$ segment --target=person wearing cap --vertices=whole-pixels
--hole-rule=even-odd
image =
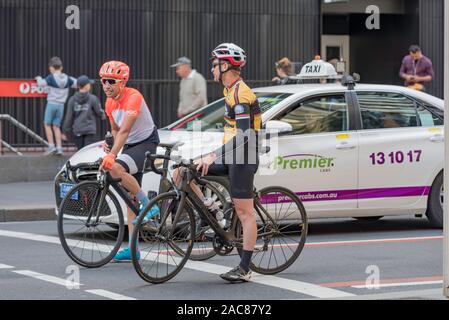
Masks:
[[[191,60],[186,57],[180,57],[175,64],[171,65],[172,68],[176,68],[176,73],[181,79],[180,85],[179,104],[177,112],[178,119],[198,109],[207,104],[207,87],[205,78],[197,71],[191,68]]]
[[[63,139],[67,140],[66,135],[71,135],[78,149],[82,148],[97,141],[97,118],[105,120],[106,116],[101,106],[100,100],[94,95],[90,93],[91,89],[91,84],[95,83],[85,75],[81,75],[77,80],[78,92],[69,99],[63,129]]]
[[[47,139],[49,146],[45,154],[50,155],[54,154],[58,155],[62,155],[63,151],[62,146],[62,136],[60,128],[64,112],[64,104],[66,103],[68,96],[70,87],[76,88],[76,79],[67,75],[62,72],[63,68],[61,59],[58,57],[52,57],[49,62],[49,68],[50,74],[43,79],[40,75],[35,78],[39,87],[48,87],[47,103],[44,116],[44,126]],[[56,141],[56,148],[55,145],[55,139]]]
[[[402,62],[402,65],[399,74],[401,78],[405,80],[405,86],[417,90],[421,91],[425,91],[425,87],[424,84],[432,81],[434,76],[434,72],[431,60],[427,57],[423,55],[420,47],[416,45],[412,45],[409,49],[409,55],[405,56]]]

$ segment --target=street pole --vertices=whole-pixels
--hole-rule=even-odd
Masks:
[[[444,295],[449,299],[449,165],[448,167],[449,161],[449,63],[447,57],[449,57],[449,1],[445,0],[444,3],[444,57],[444,101],[445,113],[448,112],[444,117],[445,141],[444,178],[444,201],[443,214],[444,232],[443,255],[443,280],[444,288],[443,286]]]

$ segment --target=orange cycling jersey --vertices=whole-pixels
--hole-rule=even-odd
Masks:
[[[144,98],[140,92],[133,88],[124,88],[121,97],[118,99],[107,98],[105,111],[109,118],[119,127],[121,126],[126,114],[133,115],[137,115],[138,117],[129,134],[126,144],[135,144],[149,138],[156,129],[153,119]]]
[[[226,106],[225,117],[224,138],[223,143],[225,144],[235,136],[237,132],[237,120],[242,119],[249,118],[250,122],[250,128],[258,132],[261,128],[261,115],[257,97],[247,85],[239,78],[235,83],[228,88],[224,87],[224,93]]]

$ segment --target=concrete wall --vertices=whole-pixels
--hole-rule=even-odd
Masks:
[[[0,156],[0,184],[4,183],[38,181],[46,181],[53,180],[55,176],[65,163],[69,157],[27,156]]]

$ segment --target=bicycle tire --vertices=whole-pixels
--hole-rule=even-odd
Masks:
[[[178,210],[177,205],[179,207],[178,194],[173,191],[158,195],[150,201],[145,210],[145,213],[157,204],[160,209],[160,218],[161,224],[156,232],[152,230],[146,231],[147,225],[142,224],[145,215],[144,213],[139,216],[132,235],[131,244],[132,263],[137,273],[144,281],[155,284],[166,282],[171,279],[179,273],[189,258],[193,245],[195,221],[192,211],[188,209],[184,210]],[[159,276],[159,267],[156,267],[156,274],[149,274],[155,263],[159,262],[161,254],[167,256],[167,262],[160,267],[168,271],[165,275]],[[184,240],[180,237],[176,229],[181,227],[181,226],[188,223],[190,231]],[[151,250],[147,251],[142,250],[142,246],[138,241],[139,238],[150,244],[154,246],[158,246],[159,250],[155,251]],[[144,264],[145,261],[150,261],[155,260],[147,272]],[[169,248],[179,247],[179,245],[185,246],[180,255],[179,250],[170,250]],[[164,250],[160,250],[161,238],[166,238]],[[141,259],[137,259],[138,245],[140,251]],[[172,257],[172,252],[180,257]],[[180,244],[176,245],[174,241],[178,241]],[[175,207],[176,213],[172,214]],[[171,225],[167,224],[171,221]]]
[[[124,219],[122,209],[115,195],[108,189],[104,201],[101,205],[103,212],[112,214],[115,209],[119,222],[117,227],[111,227],[110,223],[105,222],[101,229],[96,226],[92,227],[98,231],[97,233],[89,232],[91,228],[85,224],[85,219],[92,206],[100,206],[97,202],[101,200],[92,199],[92,196],[100,196],[101,191],[100,186],[97,181],[85,181],[78,184],[71,189],[63,200],[59,208],[57,222],[59,239],[63,248],[66,253],[73,261],[82,266],[89,268],[98,268],[110,262],[119,249],[122,243],[124,235]],[[86,260],[83,256],[84,251],[90,249],[84,247],[91,245],[90,251],[91,260]],[[80,241],[77,234],[84,228],[88,229]],[[84,238],[83,246],[79,254],[76,249]],[[95,237],[101,238],[100,244],[95,242]],[[78,224],[78,226],[73,228],[70,226]],[[94,210],[93,217],[97,217]],[[108,233],[118,234],[116,236]],[[70,239],[71,236],[76,239]],[[71,246],[78,241],[73,247]],[[98,248],[98,252],[94,251]],[[104,257],[102,253],[106,253]]]
[[[259,218],[258,229],[257,244],[250,263],[250,269],[261,274],[270,275],[278,273],[285,270],[296,261],[305,246],[308,229],[308,223],[306,211],[300,199],[291,191],[283,187],[272,186],[261,189],[258,193],[258,197],[262,206],[264,201],[266,205],[263,209],[268,210],[268,205],[271,205],[271,210],[274,203],[275,211],[279,205],[282,211],[283,205],[291,200],[289,207],[293,204],[295,205],[294,209],[297,214],[297,219],[285,219],[293,214],[290,208],[287,209],[288,216],[278,217],[280,214],[271,215],[268,211],[270,218],[265,215],[266,221],[261,223]],[[300,234],[297,240],[291,237],[287,237],[291,240],[296,240],[296,243],[291,245],[284,240],[282,244],[280,238],[271,237],[268,246],[266,239],[261,241],[261,233],[266,232],[274,227],[276,231],[292,229],[289,234],[295,234],[299,232]],[[273,256],[273,251],[278,248],[282,251],[285,262],[279,265],[277,259],[274,255],[274,261],[277,265],[271,268],[271,260]],[[242,227],[240,222],[237,226],[236,234],[242,236]],[[288,260],[285,255],[284,247],[287,247],[292,253]],[[265,253],[270,250],[267,266],[261,266],[262,261],[267,261]],[[277,204],[278,200],[274,200],[273,203],[269,203],[274,196],[281,200],[281,204]],[[294,220],[289,224],[282,226],[280,224],[281,220],[284,223],[291,220]],[[242,254],[243,247],[237,247],[240,257]],[[271,244],[271,250],[263,246],[261,251],[260,246],[261,242],[269,248]],[[278,244],[275,244],[276,239],[278,240]],[[262,256],[259,252],[263,252]]]

